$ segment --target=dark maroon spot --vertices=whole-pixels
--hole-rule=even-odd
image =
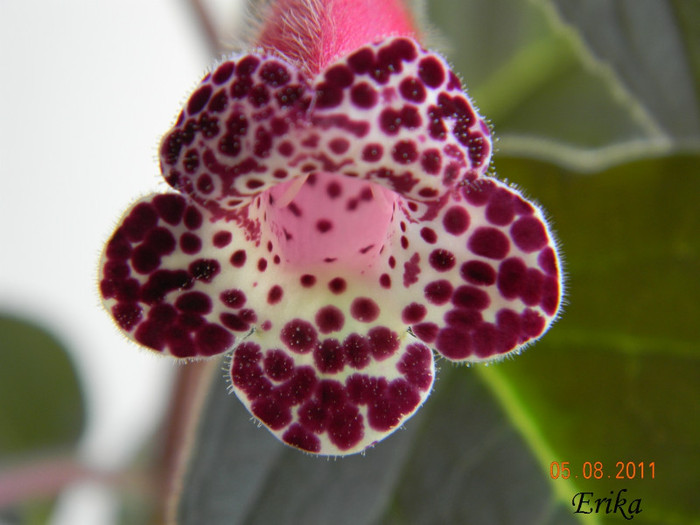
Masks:
[[[342,88],[350,86],[353,82],[354,76],[353,72],[346,66],[340,64],[334,66],[327,70],[324,75],[327,82],[331,84]]]
[[[199,351],[199,355],[211,356],[225,352],[231,346],[234,341],[233,335],[222,327],[216,324],[209,323],[198,329],[195,336],[195,344]]]
[[[521,320],[519,315],[511,309],[500,309],[496,316],[496,321],[500,337],[500,344],[499,353],[503,353],[514,349],[519,343],[521,339]]]
[[[474,352],[478,357],[487,358],[497,353],[500,349],[500,335],[496,327],[490,323],[482,323],[472,331],[472,347]]]
[[[292,419],[291,410],[283,401],[273,396],[266,396],[258,399],[251,405],[251,412],[261,421],[273,430],[280,430],[290,423]]]
[[[420,232],[420,234],[424,241],[429,244],[435,244],[437,240],[437,235],[433,229],[427,227],[423,227]]]
[[[443,66],[437,58],[430,56],[420,60],[418,68],[418,73],[421,80],[427,85],[432,88],[435,88],[441,85],[445,80],[445,70]]]
[[[367,109],[376,105],[377,101],[377,93],[375,89],[366,82],[362,82],[355,85],[351,90],[350,95],[352,103],[360,108]]]
[[[212,93],[212,89],[210,85],[204,85],[194,92],[190,98],[188,102],[187,111],[190,116],[194,115],[201,111],[208,101]]]
[[[135,279],[127,279],[123,281],[112,281],[113,287],[113,294],[116,299],[121,302],[134,302],[138,300],[140,289],[139,282]]]
[[[316,436],[306,430],[298,423],[294,423],[282,436],[283,441],[289,445],[311,453],[318,453],[321,449],[321,442]]]
[[[214,259],[198,259],[189,265],[189,271],[194,278],[208,283],[220,272],[220,265],[218,261]]]
[[[244,305],[246,301],[246,297],[244,292],[238,289],[229,289],[221,292],[220,297],[221,300],[227,307],[236,309],[240,308]]]
[[[322,109],[335,107],[341,104],[343,97],[342,88],[332,85],[327,82],[323,82],[317,86],[316,93],[316,108]]]
[[[390,268],[394,269],[396,265],[396,261],[394,257],[392,256],[390,256],[388,260],[388,261]]]
[[[264,272],[266,269],[268,264],[266,259],[264,258],[260,258],[257,265],[258,269],[260,272]]]
[[[158,270],[151,275],[148,280],[141,288],[141,300],[147,304],[153,304],[162,301],[167,293],[176,290],[190,289],[194,282],[189,273],[183,270],[174,271],[168,270]]]
[[[421,157],[421,166],[428,174],[435,175],[439,173],[441,168],[441,156],[439,151],[435,149],[430,149],[425,151],[424,151]]]
[[[493,224],[503,226],[511,223],[515,215],[514,201],[511,193],[503,188],[498,188],[492,194],[486,209],[485,215],[487,220]]]
[[[326,189],[328,196],[332,199],[338,198],[342,193],[342,188],[340,184],[334,181],[332,181],[327,185]]]
[[[452,303],[457,306],[466,308],[483,309],[487,308],[491,302],[488,294],[481,289],[471,286],[459,286],[454,292],[452,299]]]
[[[303,86],[295,85],[290,85],[276,91],[275,96],[279,104],[282,109],[292,106],[302,97],[304,90]]]
[[[418,253],[414,253],[409,260],[404,263],[404,267],[403,284],[405,288],[418,281],[418,275],[420,274],[421,270],[419,263],[420,263],[420,257]],[[392,259],[391,256],[389,261],[391,267],[391,261]],[[402,240],[406,238],[403,236]]]
[[[219,66],[216,70],[212,76],[213,82],[218,85],[224,84],[230,78],[233,73],[234,69],[234,62],[228,61]]]
[[[192,292],[188,292],[177,298],[175,305],[180,311],[188,313],[205,314],[209,313],[213,307],[210,299],[205,293],[194,291]]]
[[[105,279],[116,280],[121,280],[125,279],[129,276],[130,272],[129,266],[125,263],[121,261],[110,260],[105,263],[103,269]]]
[[[527,268],[523,260],[519,258],[509,258],[502,262],[498,269],[497,285],[499,292],[507,299],[514,299],[520,295],[524,287],[525,278],[527,272]]]
[[[314,275],[306,274],[301,276],[300,281],[302,286],[306,288],[312,287],[316,282],[316,278]]]
[[[159,216],[167,223],[173,225],[177,225],[180,221],[184,212],[185,206],[185,201],[181,196],[172,194],[166,194],[162,195],[157,195],[153,200],[153,204]]]
[[[156,252],[143,243],[134,250],[131,256],[131,262],[135,271],[142,274],[147,274],[153,272],[160,264],[160,257],[157,252]]]
[[[170,325],[175,321],[179,314],[177,310],[171,304],[157,304],[152,307],[148,315],[149,320],[164,326]]]
[[[494,259],[501,259],[506,256],[510,248],[508,239],[505,234],[496,228],[486,227],[480,227],[472,234],[468,242],[468,248],[475,254]]]
[[[420,402],[420,396],[406,380],[398,379],[391,382],[385,392],[385,396],[381,398],[369,405],[368,416],[368,423],[373,429],[381,431],[387,431],[395,427],[401,422],[401,418],[406,414],[411,412]]]
[[[541,306],[545,313],[551,316],[555,313],[559,304],[559,282],[554,276],[547,276],[544,280],[542,287],[542,295]]]
[[[460,329],[471,329],[478,325],[482,321],[483,317],[480,311],[476,309],[457,308],[449,311],[444,316],[445,323],[453,328]]]
[[[437,249],[432,251],[429,257],[429,263],[437,272],[444,272],[448,271],[454,267],[456,263],[456,259],[453,253],[444,249]]]
[[[521,318],[522,326],[523,330],[528,337],[536,337],[542,334],[546,323],[545,319],[537,312],[528,308],[522,313]]]
[[[370,350],[374,358],[378,360],[382,360],[394,354],[399,347],[399,339],[397,334],[388,328],[382,326],[373,328],[368,332],[368,336],[370,345]]]
[[[280,302],[283,296],[283,289],[279,285],[275,285],[269,290],[267,300],[268,304],[276,304]]]
[[[556,256],[554,250],[550,247],[545,247],[540,253],[538,257],[538,263],[540,267],[546,274],[551,275],[557,275],[557,267]]]
[[[165,255],[173,252],[176,246],[176,241],[171,232],[163,227],[158,227],[149,231],[146,237],[144,244],[156,253],[160,255]]]
[[[345,279],[337,277],[328,282],[328,286],[331,292],[337,295],[343,293],[346,289],[347,285]]]
[[[349,149],[350,145],[349,141],[343,138],[337,138],[332,140],[329,144],[330,149],[334,153],[339,155],[345,153]]]
[[[447,210],[443,218],[443,226],[447,232],[455,236],[460,235],[467,231],[470,223],[470,216],[464,208],[457,206],[453,206]]]
[[[142,202],[137,205],[128,215],[120,229],[125,233],[129,240],[133,242],[142,240],[145,236],[147,232],[156,226],[158,219],[158,215],[153,206],[146,202]]]
[[[214,246],[218,248],[223,248],[227,246],[232,240],[232,234],[227,231],[218,231],[213,237],[212,241]]]
[[[247,55],[238,62],[236,71],[236,75],[240,77],[244,77],[252,75],[258,67],[260,62],[259,58],[251,55]]]
[[[370,360],[370,345],[366,338],[358,334],[354,333],[348,336],[344,341],[343,346],[346,361],[352,368],[361,369],[368,365]]]
[[[185,155],[183,159],[183,167],[187,173],[192,174],[196,172],[199,166],[199,156],[196,150],[189,150]]]
[[[469,203],[476,206],[483,206],[489,201],[491,194],[495,188],[493,181],[484,181],[482,178],[478,183],[474,183],[464,186],[463,194]]]
[[[406,236],[402,236],[400,240],[401,247],[405,250],[406,248],[407,250],[409,246],[409,242]]]
[[[317,334],[312,324],[301,319],[295,319],[285,324],[280,333],[280,338],[287,347],[296,352],[301,353],[306,353],[310,351],[316,342]]]
[[[340,309],[332,305],[328,305],[318,310],[315,316],[315,321],[319,331],[324,334],[327,334],[335,331],[339,331],[343,328],[344,322],[344,315]]]
[[[202,213],[193,206],[188,206],[185,211],[184,218],[184,223],[187,228],[191,230],[197,230],[201,225],[203,220]]]
[[[400,164],[409,164],[415,161],[418,157],[418,153],[415,144],[411,141],[398,141],[392,149],[392,156],[394,160]]]
[[[247,258],[245,250],[238,250],[234,252],[230,258],[230,262],[233,266],[238,268],[242,267],[245,263]]]
[[[440,305],[444,304],[449,301],[452,296],[453,290],[452,284],[446,280],[437,280],[426,285],[424,289],[424,296],[431,304]]]
[[[269,156],[272,145],[272,138],[271,134],[261,127],[256,129],[255,138],[255,142],[253,147],[253,151],[254,155],[260,158],[266,158]]]
[[[428,389],[432,383],[433,379],[432,369],[433,355],[429,348],[421,344],[415,343],[408,346],[403,356],[397,365],[399,372],[404,375],[406,379],[411,385],[420,390],[424,391]]]
[[[346,379],[347,392],[348,396],[352,402],[359,404],[370,404],[381,398],[389,385],[384,377],[372,377],[365,375],[355,373]]]
[[[231,368],[231,378],[234,385],[241,389],[250,397],[255,398],[269,394],[272,388],[272,384],[267,379],[263,377],[263,371],[259,364],[262,358],[259,345],[252,343],[244,343],[237,347],[233,355],[233,360]]]
[[[233,157],[237,156],[240,152],[241,146],[240,139],[234,136],[230,133],[226,133],[219,141],[218,146],[218,150],[223,154],[228,156]]]
[[[391,277],[387,274],[385,273],[380,276],[379,281],[381,287],[387,289],[391,288]]]
[[[439,326],[437,324],[429,322],[424,322],[412,326],[411,329],[416,336],[423,341],[427,343],[431,343],[435,341],[439,330]]]
[[[120,302],[112,307],[111,312],[115,320],[122,329],[129,331],[138,323],[139,323],[142,317],[142,308],[135,303],[130,303]]]
[[[472,353],[472,343],[470,334],[466,331],[450,327],[439,330],[435,344],[436,349],[443,355],[449,359],[460,360],[469,357]]]
[[[294,360],[282,350],[274,349],[267,352],[263,362],[265,372],[267,376],[276,381],[282,381],[289,378],[294,370]]]
[[[371,49],[363,48],[351,54],[348,58],[348,63],[353,70],[357,73],[362,74],[369,72],[374,64],[374,55]]]
[[[259,75],[264,81],[273,87],[277,87],[282,86],[288,83],[290,79],[290,76],[285,67],[278,62],[268,61],[262,65]]]
[[[214,186],[213,182],[211,178],[208,174],[202,174],[197,180],[196,186],[200,193],[205,194],[205,195],[210,193],[214,190]]]
[[[460,269],[460,273],[463,279],[471,284],[482,285],[492,285],[496,280],[496,272],[494,268],[486,262],[475,260],[463,264]]]
[[[158,324],[150,321],[145,321],[139,324],[134,335],[135,340],[142,345],[158,351],[163,351],[165,344],[165,339],[163,335],[162,327]]]
[[[345,360],[345,354],[342,345],[335,339],[326,339],[316,346],[313,353],[314,361],[320,372],[325,373],[338,373],[344,368]]]
[[[244,319],[239,315],[227,312],[220,315],[220,321],[228,328],[232,330],[241,332],[249,330],[250,326],[249,322]]]
[[[377,319],[380,313],[380,309],[376,302],[370,298],[364,297],[358,297],[351,302],[350,311],[352,317],[361,322],[371,322]]]
[[[383,148],[380,144],[372,143],[365,146],[362,151],[362,159],[367,162],[375,162],[381,159],[383,152]]]
[[[351,448],[357,444],[362,438],[364,434],[364,430],[363,417],[355,406],[347,404],[342,407],[332,411],[327,427],[328,436],[331,442],[341,450],[346,450]]]
[[[427,314],[427,310],[425,306],[421,304],[417,303],[411,303],[403,309],[402,314],[402,321],[407,324],[412,324],[417,323],[423,320]]]
[[[198,253],[201,249],[202,243],[200,238],[195,234],[188,232],[186,232],[181,235],[179,243],[181,249],[184,253],[192,255]]]
[[[539,304],[542,298],[544,281],[545,277],[543,273],[538,270],[530,267],[525,274],[520,295],[522,301],[529,306],[534,306]]]
[[[248,95],[248,99],[253,107],[259,108],[265,105],[269,102],[270,98],[269,90],[263,85],[255,85],[249,90]]]
[[[424,101],[426,96],[425,88],[421,81],[414,77],[410,77],[403,79],[399,86],[399,91],[404,98],[413,102],[420,103]]]
[[[316,229],[321,233],[325,233],[332,229],[333,225],[332,225],[331,221],[330,221],[326,219],[321,219],[316,222]]]
[[[516,245],[525,252],[530,252],[544,248],[547,243],[547,234],[541,221],[535,217],[524,217],[517,220],[512,226],[510,231]]]
[[[258,179],[250,179],[246,180],[246,187],[249,189],[256,189],[261,187],[265,185],[265,182],[262,181]]]

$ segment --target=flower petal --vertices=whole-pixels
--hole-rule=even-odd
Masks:
[[[230,215],[255,196],[271,186],[291,177],[290,166],[294,167],[294,177],[303,171],[289,159],[298,154],[296,128],[305,125],[306,112],[311,100],[309,84],[295,67],[277,58],[249,54],[231,58],[221,64],[211,73],[206,75],[189,99],[172,130],[164,136],[160,149],[161,170],[167,182],[174,188],[188,194],[196,201],[210,210],[215,216]]]
[[[491,152],[491,143],[488,129],[461,88],[460,82],[443,58],[421,48],[413,39],[397,37],[362,47],[328,67],[314,82],[315,99],[312,108],[311,120],[315,127],[312,136],[320,143],[314,159],[320,162],[319,169],[369,179],[409,199],[420,202],[433,202],[461,181],[475,179],[487,170]]]
[[[255,312],[247,308],[245,294],[233,285],[237,282],[244,282],[244,274],[230,281],[235,246],[246,248],[244,235],[211,222],[208,212],[178,194],[161,194],[143,198],[128,210],[107,244],[100,263],[100,291],[105,307],[131,340],[156,351],[182,358],[205,357],[225,352],[233,346],[236,332],[244,334],[248,331],[250,318],[255,316]],[[241,320],[235,330],[222,321],[224,314],[238,316]]]
[[[554,239],[540,210],[522,197],[518,191],[495,179],[484,177],[455,191],[433,221],[405,222],[401,241],[403,250],[395,250],[396,264],[404,269],[402,290],[397,290],[407,303],[402,312],[402,319],[417,337],[451,360],[475,362],[501,357],[542,336],[558,315],[562,294],[560,263]]]

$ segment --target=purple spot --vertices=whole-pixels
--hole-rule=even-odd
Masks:
[[[539,304],[542,298],[543,290],[544,276],[538,269],[531,268],[526,271],[520,296],[524,303],[529,306],[534,306]]]
[[[230,289],[223,291],[220,295],[220,299],[227,307],[236,309],[240,308],[244,305],[246,301],[246,297],[244,292],[238,289]]]
[[[222,323],[228,328],[234,331],[242,332],[250,330],[250,324],[244,319],[239,315],[231,313],[222,313],[219,318]]]
[[[441,157],[440,152],[436,149],[430,149],[425,151],[424,151],[421,157],[421,166],[428,174],[435,175],[439,173],[441,168]]]
[[[285,324],[280,333],[280,338],[285,345],[292,350],[299,353],[306,353],[310,351],[315,344],[317,339],[316,331],[311,323],[300,319],[294,319]]]
[[[278,349],[267,351],[263,364],[264,366],[265,374],[272,379],[279,382],[288,379],[294,370],[294,360],[283,351]]]
[[[290,408],[281,400],[273,396],[266,396],[258,399],[251,405],[251,412],[266,425],[273,430],[280,430],[291,422],[292,416]]]
[[[306,274],[301,276],[300,281],[301,285],[305,288],[308,288],[313,286],[316,282],[316,278],[314,275]]]
[[[542,296],[541,307],[548,315],[552,316],[556,312],[559,302],[559,284],[557,279],[552,276],[547,276],[544,281],[542,287]]]
[[[311,453],[318,453],[321,449],[321,444],[319,439],[311,433],[306,430],[299,424],[295,423],[283,434],[282,438],[284,442],[292,446]]]
[[[266,259],[264,258],[260,258],[258,261],[257,267],[260,272],[264,272],[266,270],[268,263]]]
[[[316,87],[316,108],[320,109],[336,107],[342,103],[343,95],[343,90],[339,86],[332,85],[327,82],[323,82]]]
[[[218,231],[213,237],[213,245],[217,248],[223,248],[227,246],[232,240],[232,234],[227,231]]]
[[[426,96],[426,91],[422,82],[418,78],[413,77],[403,79],[399,86],[399,91],[404,98],[412,102],[420,103],[424,101]]]
[[[145,202],[140,203],[131,211],[120,229],[124,232],[130,241],[134,242],[143,240],[147,232],[156,226],[158,219],[158,215],[153,206]]]
[[[367,162],[375,162],[381,159],[383,152],[383,148],[380,144],[372,143],[367,145],[363,148],[362,155],[362,159]]]
[[[472,260],[463,264],[460,269],[460,273],[463,279],[471,284],[482,285],[492,285],[496,280],[496,272],[492,266],[485,262],[476,260]]]
[[[212,303],[209,296],[201,292],[193,291],[184,294],[177,298],[175,305],[179,310],[186,313],[205,314],[209,313],[212,308]]]
[[[288,83],[290,79],[290,75],[286,69],[281,63],[273,61],[266,61],[261,68],[259,75],[266,83],[273,87],[277,87],[282,86]]]
[[[193,206],[188,206],[185,211],[184,218],[184,223],[187,228],[191,230],[196,230],[201,226],[203,219],[202,214]]]
[[[441,249],[437,249],[432,251],[429,257],[429,263],[437,272],[444,272],[448,271],[454,267],[456,263],[456,259],[453,253],[447,250]]]
[[[433,229],[427,227],[423,227],[420,232],[420,234],[424,241],[429,244],[434,244],[437,240],[437,235]]]
[[[215,84],[219,85],[223,84],[229,80],[234,71],[234,62],[228,61],[219,66],[212,76],[212,79]]]
[[[206,324],[198,329],[195,336],[195,344],[197,347],[200,355],[210,356],[219,354],[224,352],[234,343],[234,338],[232,334],[217,324]]]
[[[470,223],[470,217],[466,210],[458,206],[453,206],[447,210],[443,218],[443,225],[446,231],[451,234],[457,236],[462,234],[467,231]]]
[[[480,311],[476,309],[471,309],[457,308],[447,312],[444,317],[445,322],[453,328],[460,329],[471,329],[478,325],[482,321],[483,317]]]
[[[545,247],[540,253],[538,257],[538,263],[540,267],[546,274],[551,275],[557,275],[557,267],[556,258],[554,250],[550,247]]]
[[[325,233],[331,230],[333,226],[331,221],[327,219],[321,219],[316,222],[316,229],[321,233]]]
[[[370,345],[370,350],[374,358],[378,360],[382,360],[394,354],[399,347],[399,342],[398,335],[386,327],[380,327],[371,328],[368,334]]]
[[[429,322],[425,322],[412,326],[411,328],[413,332],[418,338],[427,343],[431,343],[435,341],[439,330],[439,326],[437,324]]]
[[[452,296],[453,290],[452,284],[446,280],[437,280],[426,285],[424,289],[424,295],[427,301],[431,303],[431,304],[440,305],[444,304],[449,301]]]
[[[490,323],[481,323],[472,333],[472,340],[474,353],[479,357],[484,358],[490,357],[498,352],[500,339],[499,334],[495,326]]]
[[[337,277],[328,282],[328,286],[331,292],[337,295],[343,293],[346,289],[347,285],[345,280],[341,277]]]
[[[430,56],[424,58],[419,62],[418,73],[421,80],[428,86],[432,88],[435,88],[441,85],[445,80],[445,70],[443,66],[437,58]]]
[[[269,290],[267,300],[268,304],[276,304],[280,302],[283,296],[283,289],[279,285],[275,285]]]
[[[192,255],[198,253],[201,249],[202,244],[201,239],[197,235],[190,232],[186,232],[181,235],[180,240],[180,247],[183,252],[187,254]]]
[[[433,355],[429,348],[421,344],[414,343],[408,346],[402,358],[397,365],[397,370],[404,375],[407,381],[414,387],[424,391],[428,389],[432,383],[433,377],[431,369],[431,365],[433,361]]]
[[[216,259],[198,259],[189,265],[189,273],[197,280],[209,283],[220,271],[220,265]]]
[[[142,319],[142,308],[134,303],[127,303],[121,302],[112,307],[111,312],[115,320],[123,330],[129,331]]]
[[[459,286],[454,292],[452,299],[452,303],[457,306],[466,308],[483,309],[487,308],[491,302],[488,294],[481,289],[471,286]]]
[[[374,107],[377,102],[377,93],[375,89],[366,82],[362,82],[352,87],[350,94],[352,103],[360,108],[367,109]]]
[[[160,264],[160,256],[146,245],[142,244],[134,250],[131,256],[131,262],[135,271],[142,274],[147,274],[153,272]]]
[[[315,317],[316,324],[320,332],[324,334],[327,334],[332,332],[341,330],[344,324],[344,315],[340,309],[332,305],[328,305],[318,310]]]
[[[522,327],[525,334],[529,337],[536,337],[542,334],[546,323],[545,319],[537,312],[528,308],[523,313],[521,316]]]
[[[245,250],[238,250],[233,253],[230,259],[230,263],[235,267],[240,268],[245,264],[247,258]]]
[[[314,362],[321,373],[338,373],[344,368],[345,362],[345,352],[340,342],[335,339],[326,339],[316,346],[313,353]]]
[[[343,344],[343,347],[347,363],[354,368],[361,369],[368,365],[370,360],[370,348],[367,339],[355,333],[348,335]]]
[[[419,322],[423,320],[427,314],[427,310],[425,306],[421,304],[417,303],[411,303],[403,309],[402,314],[402,321],[407,324],[414,324]]]
[[[377,319],[380,313],[380,309],[376,302],[370,298],[364,297],[359,297],[354,299],[350,307],[350,312],[353,318],[361,322],[371,322]]]
[[[508,239],[505,234],[496,228],[486,227],[480,227],[472,234],[468,242],[468,248],[475,254],[494,259],[501,259],[506,256],[510,248]]]
[[[513,300],[520,295],[523,289],[527,268],[522,259],[518,258],[509,258],[502,262],[499,268],[498,273],[497,284],[499,292],[507,299]]]
[[[544,248],[547,243],[547,234],[541,221],[535,217],[523,217],[516,221],[511,228],[511,234],[516,245],[525,252],[532,252]]]
[[[327,426],[327,430],[330,441],[340,449],[345,450],[349,449],[360,441],[364,434],[364,429],[363,418],[358,409],[354,406],[347,404],[341,408],[333,411]]]
[[[439,331],[436,341],[435,346],[438,351],[447,358],[457,360],[468,358],[472,353],[472,346],[471,337],[469,333],[464,330],[448,327]]]
[[[514,203],[512,194],[507,190],[503,188],[497,188],[492,194],[486,209],[485,215],[487,220],[495,225],[504,226],[511,223],[515,215]]]
[[[205,85],[196,90],[190,98],[188,102],[187,111],[190,116],[194,115],[201,111],[208,101],[210,97],[213,89],[209,85]]]
[[[415,144],[411,141],[398,141],[392,149],[392,156],[395,161],[400,164],[409,164],[415,161],[418,157],[418,153]]]

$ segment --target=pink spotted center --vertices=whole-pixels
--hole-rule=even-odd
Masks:
[[[263,219],[276,237],[287,264],[300,267],[341,262],[344,268],[367,268],[372,266],[386,242],[398,196],[387,189],[374,183],[338,174],[323,172],[283,183],[268,189],[261,198],[261,208]]]

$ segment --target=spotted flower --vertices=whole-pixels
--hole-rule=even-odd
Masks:
[[[433,389],[435,354],[458,363],[484,362],[512,354],[542,335],[558,314],[562,290],[557,250],[541,210],[512,187],[487,174],[492,145],[488,129],[443,57],[420,46],[408,15],[399,1],[284,0],[271,6],[252,52],[230,56],[204,77],[160,145],[160,163],[164,178],[175,192],[146,196],[128,209],[106,246],[100,266],[100,291],[105,307],[129,338],[157,352],[184,359],[230,353],[230,387],[251,413],[283,442],[311,453],[341,455],[361,451],[389,435],[416,411]]]

